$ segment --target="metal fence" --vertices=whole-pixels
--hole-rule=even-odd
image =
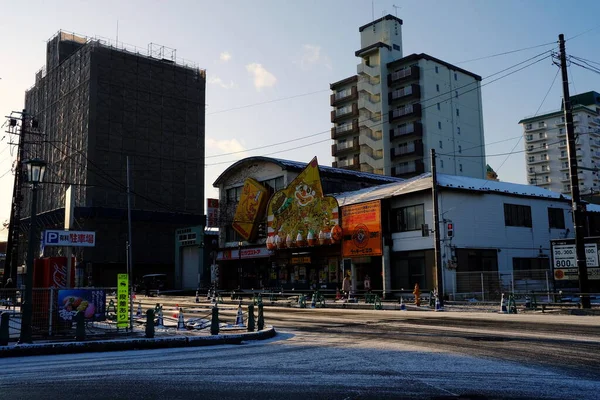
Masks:
[[[510,293],[514,294],[518,296],[532,293],[541,294],[547,294],[549,301],[553,291],[552,271],[546,269],[540,270],[515,271],[510,273],[503,273],[496,271],[462,272],[457,272],[454,277],[453,290],[451,294],[452,300],[496,301],[501,299],[502,293],[506,295]]]

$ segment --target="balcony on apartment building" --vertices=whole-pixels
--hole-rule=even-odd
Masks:
[[[390,140],[401,138],[405,138],[413,135],[417,136],[422,137],[423,133],[423,130],[421,122],[411,122],[390,130],[389,132],[390,136]]]
[[[541,133],[539,134],[534,134],[536,135],[530,134],[531,135],[526,135],[526,142],[528,143],[532,143],[545,140],[549,138],[548,137],[546,133]]]
[[[388,82],[388,87],[398,83],[405,82],[412,80],[418,80],[420,77],[420,71],[419,67],[415,65],[416,66],[411,66],[389,74],[387,78]]]
[[[358,119],[355,119],[350,122],[344,123],[346,124],[336,126],[331,128],[331,139],[336,139],[350,134],[354,134],[359,132],[359,128]]]
[[[332,145],[332,153],[331,151],[332,156],[337,157],[350,153],[355,152],[359,152],[360,148],[358,136],[350,140]]]
[[[332,167],[337,168],[341,168],[355,170],[359,171],[360,167],[359,154],[355,154],[350,158],[343,160],[334,161],[332,164]]]
[[[391,175],[395,177],[408,177],[415,176],[421,174],[425,172],[425,168],[424,164],[422,160],[416,160],[404,164],[392,167],[391,171]]]
[[[358,106],[357,102],[350,105],[344,106],[331,111],[331,122],[334,123],[345,118],[352,117],[356,117],[359,115]]]
[[[423,142],[412,142],[404,146],[396,147],[390,149],[390,153],[391,159],[395,159],[400,158],[407,156],[423,156]]]
[[[542,129],[547,129],[548,127],[549,126],[545,123],[547,122],[538,122],[534,123],[529,123],[525,125],[525,131],[528,132],[534,131]]]
[[[345,89],[332,94],[331,93],[330,100],[330,105],[335,106],[339,104],[344,102],[358,99],[358,93],[357,86],[352,86],[351,88]]]
[[[401,88],[393,90],[388,93],[388,103],[391,104],[397,101],[401,100],[416,99],[420,99],[421,95],[420,86],[417,84],[412,84]]]
[[[548,145],[546,143],[542,143],[542,144],[535,146],[531,145],[527,147],[526,152],[530,154],[542,152],[547,152],[549,149]]]
[[[389,122],[396,121],[415,117],[418,118],[422,115],[421,109],[421,105],[418,103],[412,104],[402,106],[395,109],[389,112]]]

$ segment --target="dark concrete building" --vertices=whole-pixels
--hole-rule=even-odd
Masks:
[[[48,169],[38,205],[39,229],[62,229],[64,225],[65,189],[71,184],[74,192],[75,216],[74,230],[96,231],[96,246],[92,248],[73,248],[80,264],[91,270],[95,284],[111,285],[115,283],[115,273],[125,271],[128,234],[127,213],[127,160],[129,156],[131,176],[132,240],[134,272],[136,277],[148,273],[169,273],[176,287],[179,283],[174,268],[173,234],[177,228],[204,223],[205,92],[206,71],[176,59],[174,50],[152,44],[147,49],[129,48],[100,39],[83,37],[61,31],[47,42],[46,66],[36,74],[35,83],[25,94],[26,110],[38,120],[41,135],[31,137],[26,147],[26,157],[38,157],[48,162]],[[23,217],[29,216],[29,190],[24,190]],[[46,247],[45,254],[56,254],[61,249]]]

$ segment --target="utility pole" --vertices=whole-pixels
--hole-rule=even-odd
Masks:
[[[579,289],[581,296],[581,304],[582,308],[591,308],[591,304],[589,294],[587,267],[584,239],[585,231],[585,205],[581,202],[579,186],[577,158],[577,150],[574,131],[572,108],[569,91],[564,34],[559,34],[560,63],[563,85],[563,94],[565,122],[567,133],[567,146],[572,202],[573,221],[575,233],[575,242],[579,284]]]
[[[443,282],[443,272],[441,254],[441,241],[439,212],[438,199],[437,177],[436,166],[436,158],[435,149],[431,149],[431,164],[432,186],[433,213],[434,225],[434,248],[436,276],[436,287],[439,299],[440,307],[443,307],[443,299],[444,295]]]
[[[130,168],[129,155],[126,159],[127,167],[126,165],[127,179],[127,202],[128,230],[127,261],[129,278],[130,292],[130,328],[133,332],[133,307],[134,285],[133,270],[132,247],[132,235],[131,202],[131,172]]]
[[[17,146],[17,157],[14,169],[14,178],[13,191],[9,221],[9,228],[5,264],[5,269],[4,280],[3,285],[8,278],[12,278],[15,285],[17,285],[17,276],[18,250],[20,227],[22,200],[23,173],[24,147],[30,124],[38,125],[24,109],[22,112],[12,112],[8,119],[8,128],[6,132],[12,134],[16,134],[20,136]],[[20,118],[15,118],[13,114],[20,114]]]

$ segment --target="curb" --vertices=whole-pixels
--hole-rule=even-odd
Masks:
[[[276,330],[272,327],[258,332],[235,334],[224,334],[202,337],[176,337],[121,339],[108,340],[102,341],[48,343],[7,346],[0,346],[0,358],[11,357],[68,354],[113,351],[138,350],[208,346],[228,344],[240,344],[245,340],[264,340],[276,336]]]

